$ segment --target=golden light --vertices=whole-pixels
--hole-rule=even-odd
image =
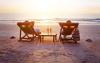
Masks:
[[[81,4],[80,1],[75,1],[77,0],[73,1],[75,0],[58,0],[60,1],[56,0],[25,0],[23,3],[22,7],[24,7],[24,11],[22,12],[26,11],[24,12],[29,13],[34,16],[34,15],[39,18],[43,18],[41,17],[45,18],[42,16],[46,16],[50,18],[53,16],[55,16],[60,17],[58,15],[62,16],[63,15],[68,14],[66,15],[71,14],[72,14],[77,11],[75,10],[78,10],[78,6],[79,8]]]
[[[40,10],[41,12],[45,12],[49,11],[50,6],[50,2],[47,0],[38,0],[40,1],[37,0],[36,5],[37,10]]]
[[[48,26],[52,24],[51,23],[49,20],[44,20],[40,22],[40,25],[44,25]]]
[[[49,18],[52,18],[53,15],[57,15],[60,14],[61,17],[63,15],[63,13],[67,13],[67,15],[70,13],[71,14],[73,12],[73,9],[75,11],[75,7],[77,7],[78,5],[76,5],[76,3],[77,1],[73,1],[73,0],[60,0],[58,1],[58,0],[31,0],[30,3],[27,4],[27,5],[25,5],[28,10],[27,12],[30,12],[30,14],[32,14],[34,16],[35,14],[33,12],[36,12],[36,17],[40,19],[49,19]],[[50,25],[51,23],[50,23],[50,20],[44,20],[40,22],[43,25]],[[25,1],[28,2],[28,1]],[[75,5],[76,5],[76,6]],[[60,13],[61,13],[61,14]]]
[[[50,20],[49,19],[48,21],[49,17],[42,15],[38,18],[41,19],[40,24],[43,25],[49,25],[50,24]]]
[[[98,14],[100,9],[99,10],[100,6],[100,3],[95,1],[96,2],[89,0],[19,0],[21,1],[17,0],[11,0],[7,1],[3,0],[2,1],[0,5],[0,13],[17,13],[15,14],[19,13],[25,16],[28,16],[25,18],[30,18],[28,19],[32,18],[31,19],[43,17],[44,15],[50,18],[63,17],[67,17],[65,16],[70,17],[76,17],[76,16],[78,17],[83,14]]]

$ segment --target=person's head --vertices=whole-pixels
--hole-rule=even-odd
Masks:
[[[36,22],[32,21],[30,21],[34,24]]]
[[[67,20],[66,23],[71,23],[71,20]]]
[[[25,20],[25,22],[30,22],[27,20]]]
[[[32,21],[31,20],[31,23],[34,27],[34,23],[36,22]]]

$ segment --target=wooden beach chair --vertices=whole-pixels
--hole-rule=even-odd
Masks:
[[[66,23],[60,22],[59,24],[61,28],[60,30],[60,34],[59,37],[60,41],[68,40],[72,40],[75,41],[76,44],[78,40],[79,42],[80,38],[80,34],[78,29],[78,25],[80,24],[76,23]],[[67,36],[71,35],[70,36],[70,37]]]
[[[18,22],[17,25],[19,26],[20,30],[19,42],[20,41],[30,41],[34,40],[35,37],[39,37],[39,34],[35,32],[34,27],[33,29],[34,25],[34,22]],[[23,30],[24,36],[22,33]],[[22,37],[22,35],[23,35],[23,36]]]

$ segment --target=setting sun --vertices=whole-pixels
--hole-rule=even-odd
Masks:
[[[78,10],[81,6],[81,3],[83,3],[79,1],[67,0],[58,0],[60,1],[56,0],[33,0],[27,1],[28,0],[24,1],[24,3],[21,8],[25,10],[22,12],[27,12],[27,13],[32,15],[36,13],[35,12],[37,13],[38,17],[39,18],[43,18],[47,17],[52,18],[58,16],[59,18],[59,15],[63,16],[67,16],[65,15],[70,16],[74,14],[74,13],[80,11]],[[23,7],[25,8],[22,8]]]

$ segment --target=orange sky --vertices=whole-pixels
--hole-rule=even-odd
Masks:
[[[90,15],[94,14],[92,15],[96,14],[100,14],[100,0],[58,0],[60,1],[56,0],[0,0],[0,13],[22,13],[28,15],[35,16],[37,18],[50,18],[54,17],[67,16],[73,16],[80,15],[85,14],[83,15],[87,14],[85,15],[90,14]]]

